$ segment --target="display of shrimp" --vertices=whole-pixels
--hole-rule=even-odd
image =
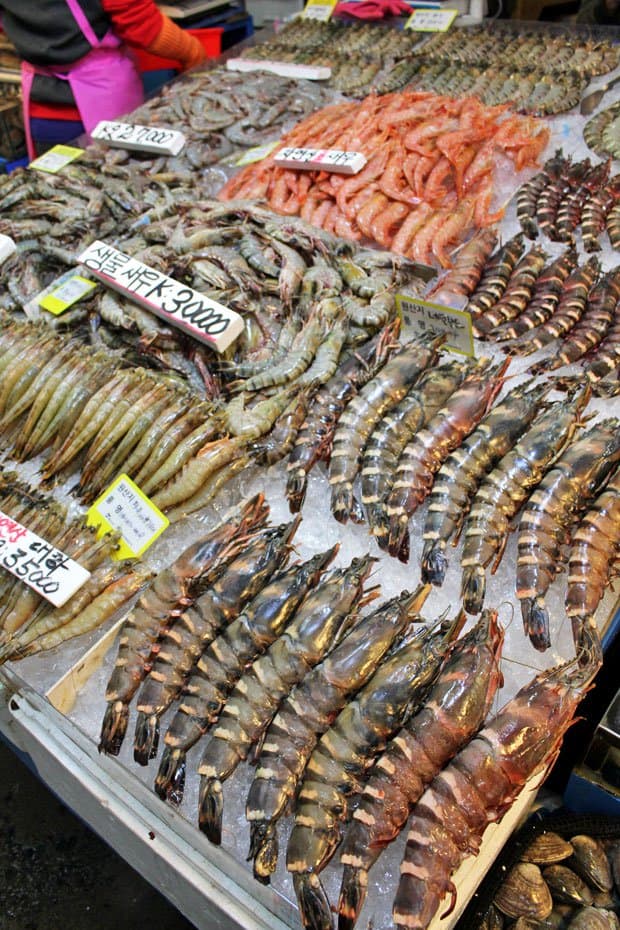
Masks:
[[[505,550],[513,519],[530,494],[573,437],[577,428],[582,425],[581,415],[589,399],[589,390],[583,390],[562,402],[555,402],[545,411],[538,415],[526,433],[483,480],[476,493],[469,513],[465,519],[463,536],[461,597],[465,611],[476,614],[482,609],[486,587],[486,569],[491,564],[493,573],[497,570]]]
[[[251,826],[250,856],[254,861],[254,876],[263,882],[268,882],[276,866],[278,855],[277,824],[294,795],[301,779],[307,762],[319,738],[331,725],[350,697],[366,684],[386,654],[418,616],[430,590],[429,586],[422,586],[412,594],[406,591],[386,602],[361,620],[341,641],[315,669],[308,673],[283,702],[267,731],[246,805],[246,817]]]
[[[573,628],[573,639],[578,645],[582,640],[583,627],[593,625],[595,611],[612,576],[617,573],[617,563],[620,550],[620,470],[616,469],[601,493],[595,499],[572,536],[568,564],[568,574],[565,607]]]
[[[532,367],[532,373],[551,371],[580,360],[589,355],[595,357],[598,348],[608,332],[615,317],[615,309],[620,297],[620,270],[616,269],[602,276],[589,292],[584,312],[581,318],[563,339],[555,354],[542,360]]]
[[[544,597],[562,562],[561,546],[572,527],[578,520],[620,459],[620,421],[615,418],[607,418],[597,423],[581,436],[573,441],[557,460],[528,499],[519,522],[516,592],[520,601],[525,631],[536,649],[542,651],[550,647],[549,619]]]
[[[517,318],[522,314],[533,296],[540,277],[546,272],[544,280],[545,295],[549,287],[555,287],[557,293],[561,288],[562,278],[556,275],[556,262],[546,269],[545,264],[547,256],[542,248],[535,246],[525,253],[515,266],[500,298],[476,317],[473,322],[473,333],[478,338],[483,339],[494,332],[496,328]]]
[[[453,267],[425,294],[425,298],[433,298],[436,302],[450,306],[457,306],[460,299],[469,297],[474,291],[480,282],[481,276],[498,241],[498,234],[493,228],[479,230],[464,246],[459,249],[454,258]]]
[[[397,346],[398,323],[394,322],[384,329],[379,334],[358,347],[354,353],[342,363],[329,381],[317,391],[304,422],[301,426],[287,461],[287,479],[286,494],[291,512],[298,512],[303,505],[306,493],[308,474],[318,461],[329,457],[336,427],[347,404],[362,387],[375,376],[380,368]]]
[[[449,541],[459,535],[475,494],[483,478],[515,445],[521,436],[526,432],[541,409],[541,404],[551,387],[549,383],[535,384],[524,382],[510,392],[485,415],[476,428],[447,458],[438,472],[430,494],[423,534],[424,541],[421,564],[422,579],[436,585],[443,584],[447,567],[446,548]]]
[[[338,909],[338,930],[353,930],[368,891],[368,872],[388,844],[394,840],[405,826],[411,809],[431,781],[475,734],[483,723],[502,680],[499,664],[503,641],[503,631],[497,620],[497,610],[486,610],[473,628],[452,645],[421,710],[410,718],[377,759],[365,784],[343,841],[340,859],[344,866]]]
[[[617,159],[620,155],[620,149],[618,145],[618,121],[620,113],[620,101],[599,111],[583,126],[583,137],[589,148],[602,158],[610,156]]]
[[[341,415],[334,434],[329,465],[329,483],[331,487],[331,510],[336,520],[345,524],[350,517],[359,523],[363,519],[361,509],[353,494],[353,483],[361,465],[363,450],[374,427],[386,412],[397,405],[424,369],[434,364],[438,357],[439,348],[444,339],[440,337],[425,342],[412,341],[406,344],[388,360],[373,379],[367,383],[349,403]]]
[[[70,557],[91,574],[86,581],[67,602],[56,608],[36,587],[25,587],[22,578],[24,572],[18,561],[25,551],[5,552],[6,565],[19,568],[17,575],[0,568],[0,663],[19,660],[52,648],[68,640],[94,630],[108,620],[119,610],[153,577],[147,566],[114,563],[112,559],[118,546],[118,536],[109,533],[98,539],[94,527],[87,527],[83,518],[69,518],[66,508],[19,478],[15,473],[0,468],[0,510],[7,520],[13,520],[42,537],[44,543],[33,542],[26,572],[38,578],[43,592],[52,593],[59,588],[54,575],[59,569],[66,570],[65,560]]]
[[[272,208],[287,215],[299,215],[331,232],[355,240],[364,237],[424,264],[451,265],[450,252],[472,232],[495,222],[503,211],[492,214],[495,164],[500,153],[512,161],[516,171],[534,163],[549,141],[548,130],[534,118],[506,113],[506,107],[485,107],[474,95],[457,99],[419,90],[368,97],[359,104],[335,104],[301,122],[282,139],[283,146],[333,148],[358,151],[367,156],[367,165],[356,175],[346,178],[315,172],[298,172],[276,166],[273,154],[235,175],[219,194],[221,199],[252,197],[266,199]]]
[[[179,803],[183,797],[186,768],[186,753],[202,736],[217,718],[230,691],[249,663],[262,653],[280,636],[311,588],[318,583],[322,574],[337,553],[336,546],[302,564],[280,573],[262,588],[250,602],[211,643],[199,643],[198,657],[180,689],[181,702],[166,732],[164,750],[155,782],[155,790],[163,798]]]
[[[503,295],[509,280],[524,250],[524,244],[523,235],[518,234],[501,246],[490,256],[483,269],[480,280],[467,305],[467,309],[473,316],[477,316],[492,307]]]
[[[410,439],[435,416],[462,382],[472,367],[472,363],[452,360],[423,372],[401,402],[381,419],[370,436],[363,454],[361,473],[361,487],[362,501],[370,531],[381,548],[387,549],[389,528],[384,505],[400,455]]]
[[[409,557],[409,534],[408,525],[410,517],[431,492],[436,475],[444,461],[474,429],[493,403],[502,386],[509,361],[493,366],[488,358],[482,358],[466,376],[460,386],[448,399],[446,403],[424,428],[417,433],[405,447],[399,458],[389,494],[385,500],[385,511],[389,522],[388,551],[405,563]]]
[[[486,827],[491,823],[500,821],[530,778],[550,770],[560,750],[564,734],[573,721],[578,707],[600,665],[600,654],[591,641],[586,641],[575,659],[539,673],[512,698],[433,780],[414,807],[393,910],[393,920],[397,927],[426,929],[445,895],[449,896],[447,914],[454,909],[457,892],[451,878],[465,856],[478,853]]]
[[[595,383],[611,375],[618,366],[620,359],[620,313],[619,304],[616,303],[610,325],[597,348],[596,353],[591,353],[582,361],[586,376],[591,382]]]
[[[445,652],[462,627],[463,617],[459,615],[452,621],[442,621],[405,636],[402,642],[392,650],[368,682],[338,715],[332,725],[321,737],[311,755],[296,799],[294,824],[287,847],[287,870],[292,873],[302,924],[309,930],[329,930],[332,926],[331,908],[319,876],[336,851],[341,839],[341,825],[346,818],[350,798],[361,790],[361,778],[390,739],[422,703],[428,688],[436,678]]]
[[[585,311],[589,294],[599,275],[600,263],[595,257],[591,257],[585,264],[578,266],[565,280],[561,291],[550,315],[538,311],[538,316],[528,308],[516,323],[532,324],[529,339],[518,339],[517,327],[522,332],[524,328],[515,326],[504,333],[503,337],[516,340],[504,349],[512,355],[527,356],[562,338],[569,333],[582,317]],[[548,318],[536,324],[535,319],[540,319],[544,316]]]
[[[228,562],[222,571],[179,617],[174,619],[160,635],[149,664],[149,671],[138,696],[134,748],[134,759],[145,766],[156,755],[159,739],[159,718],[180,692],[195,663],[206,648],[227,624],[234,620],[249,601],[258,594],[275,572],[286,563],[291,550],[292,540],[299,525],[299,518],[287,524],[259,530],[246,543],[244,551]]]
[[[262,495],[258,495],[229,516],[227,522],[219,524],[183,552],[170,567],[157,575],[152,585],[139,599],[127,618],[120,632],[117,658],[106,689],[105,698],[108,704],[104,716],[98,750],[118,756],[126,732],[130,702],[147,673],[154,646],[160,634],[192,601],[191,582],[216,578],[220,568],[237,553],[243,550],[249,534],[263,526],[269,512]]]
[[[199,827],[213,843],[220,844],[224,801],[222,786],[261,738],[285,697],[310,669],[317,665],[357,620],[359,610],[378,594],[376,590],[364,594],[364,585],[375,561],[369,556],[353,559],[348,568],[334,570],[306,599],[289,626],[273,645],[248,668],[236,684],[205,747],[199,767],[201,782],[199,804]]]

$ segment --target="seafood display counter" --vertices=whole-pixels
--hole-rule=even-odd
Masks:
[[[613,41],[526,29],[485,26],[430,38],[305,20],[244,51],[237,60],[334,69],[325,84],[215,66],[183,77],[131,115],[135,125],[182,128],[186,144],[177,156],[131,152],[96,142],[60,173],[18,172],[0,184],[0,230],[18,245],[0,269],[0,552],[6,572],[0,578],[0,730],[47,784],[199,928],[327,928],[337,908],[339,928],[413,926],[450,930],[509,834],[525,815],[601,662],[601,637],[616,626],[618,601],[609,584],[619,541],[620,202],[614,94],[581,115],[575,109],[592,78],[616,74],[620,59]],[[280,152],[351,151],[355,144],[361,170],[350,175],[278,162]],[[90,576],[67,600],[45,602],[69,562]],[[81,286],[80,299],[56,317],[47,308]],[[552,45],[553,72],[533,64]],[[523,64],[497,75],[501,56]]]

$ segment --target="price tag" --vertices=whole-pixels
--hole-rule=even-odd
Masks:
[[[401,337],[406,340],[427,336],[445,334],[447,338],[444,347],[456,353],[474,357],[474,349],[471,316],[468,312],[451,308],[402,294],[396,294],[396,303],[402,322]]]
[[[325,66],[316,66],[283,62],[238,57],[227,59],[225,67],[229,70],[242,72],[265,71],[285,77],[296,79],[317,80],[328,80],[331,76],[331,67]]]
[[[244,328],[243,318],[234,311],[138,261],[97,239],[76,260],[83,264],[101,281],[200,341],[220,352],[224,351],[240,334]]]
[[[301,19],[312,19],[322,21],[328,21],[331,17],[334,10],[339,0],[308,0],[302,13]]]
[[[302,170],[322,170],[351,175],[356,174],[366,165],[366,158],[362,153],[333,150],[326,150],[303,148],[287,147],[280,150],[275,156],[274,161],[277,165]]]
[[[260,161],[264,159],[280,145],[280,140],[275,141],[258,146],[253,147],[249,149],[234,162],[235,165],[240,167]]]
[[[90,578],[90,572],[52,545],[0,510],[0,566],[22,581],[55,606],[60,608]]]
[[[105,142],[112,147],[157,154],[178,155],[186,144],[186,137],[182,132],[157,126],[146,126],[103,120],[97,124],[91,135],[93,139]]]
[[[50,173],[56,173],[83,154],[83,149],[64,145],[56,145],[47,152],[30,162],[28,167],[38,170]]]
[[[0,264],[1,264],[16,251],[17,246],[13,239],[7,235],[0,234]]]
[[[446,32],[459,14],[459,9],[437,9],[419,8],[414,10],[408,19],[405,24],[405,28],[423,32]]]
[[[96,283],[78,275],[71,273],[59,286],[37,298],[39,305],[53,314],[58,316],[97,287]]]
[[[127,475],[121,474],[95,502],[88,511],[86,517],[87,525],[97,527],[99,538],[107,532],[115,532],[121,535],[120,548],[112,555],[116,560],[138,557],[159,537],[169,524],[169,520],[148,498]]]

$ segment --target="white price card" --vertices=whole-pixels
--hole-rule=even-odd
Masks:
[[[88,294],[97,287],[97,283],[74,273],[64,276],[64,280],[50,291],[46,291],[37,298],[38,304],[45,309],[55,315],[59,315]]]
[[[73,595],[90,577],[91,573],[54,546],[0,510],[0,566],[22,581],[56,607],[62,607]]]
[[[0,264],[1,264],[16,251],[17,246],[13,239],[9,236],[4,234],[0,234]]]
[[[120,546],[113,556],[116,560],[138,557],[159,537],[169,524],[169,520],[149,499],[127,475],[121,474],[94,503],[87,512],[86,519],[87,525],[97,527],[99,537],[108,531],[120,534],[121,540]]]
[[[276,61],[238,57],[227,59],[226,66],[228,70],[244,72],[259,71],[265,71],[289,78],[312,80],[328,80],[331,76],[331,67],[325,66],[316,66]]]
[[[81,156],[84,150],[79,148],[63,145],[56,145],[45,153],[29,163],[29,168],[50,173],[56,173]]]
[[[444,32],[448,30],[456,18],[459,14],[459,9],[437,9],[419,8],[414,10],[408,19],[405,24],[405,28],[416,31],[427,32]]]
[[[156,154],[173,155],[178,155],[186,144],[186,137],[182,132],[159,126],[144,126],[106,120],[101,120],[91,134],[92,138],[105,143],[113,147]]]
[[[242,317],[225,306],[131,257],[100,240],[95,240],[76,260],[90,270],[99,280],[133,300],[163,319],[219,352],[225,351],[245,328]]]
[[[339,0],[308,0],[302,13],[302,18],[307,19],[311,19],[323,21],[329,21]]]
[[[401,338],[408,340],[426,336],[447,335],[444,348],[463,355],[474,357],[473,334],[471,316],[468,312],[451,308],[403,294],[396,294],[397,309],[402,321]]]
[[[284,147],[274,156],[274,162],[279,166],[305,170],[322,170],[351,175],[359,173],[366,163],[366,157],[361,153],[336,150],[328,150],[304,148]]]

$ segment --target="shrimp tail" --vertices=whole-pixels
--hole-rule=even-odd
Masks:
[[[138,764],[146,766],[156,755],[158,750],[160,729],[159,722],[159,718],[157,714],[149,714],[140,711],[137,718],[134,745],[134,759]]]
[[[549,648],[551,644],[549,630],[549,617],[547,609],[542,598],[524,598],[521,603],[524,627],[524,631],[529,637],[532,644],[537,650],[542,652]]]
[[[254,860],[253,872],[256,879],[266,885],[270,883],[270,877],[275,870],[279,854],[279,842],[274,822],[254,822],[251,827],[250,849],[246,860]]]
[[[338,930],[353,930],[364,901],[366,897],[368,878],[368,870],[352,865],[344,865],[340,896],[339,909]]]
[[[445,579],[448,563],[445,553],[445,544],[440,540],[425,540],[422,556],[422,578],[425,583],[430,583],[436,586],[441,586]]]
[[[166,746],[162,758],[158,773],[155,780],[155,790],[159,797],[175,804],[180,803],[184,791],[186,767],[186,753],[181,749]]]
[[[306,930],[333,930],[333,925],[330,904],[317,873],[296,873],[292,876],[299,907],[302,924]]]
[[[486,583],[486,576],[483,568],[479,565],[473,565],[463,568],[462,575],[462,589],[461,594],[463,602],[463,606],[467,613],[472,614],[477,614],[481,611],[485,595]]]
[[[126,733],[128,723],[129,711],[128,705],[121,701],[117,701],[108,703],[103,720],[100,741],[98,747],[99,752],[104,751],[108,754],[113,755],[118,755]]]
[[[222,833],[223,801],[222,784],[218,778],[203,778],[200,793],[199,818],[199,825],[200,829],[214,845],[221,845]]]

